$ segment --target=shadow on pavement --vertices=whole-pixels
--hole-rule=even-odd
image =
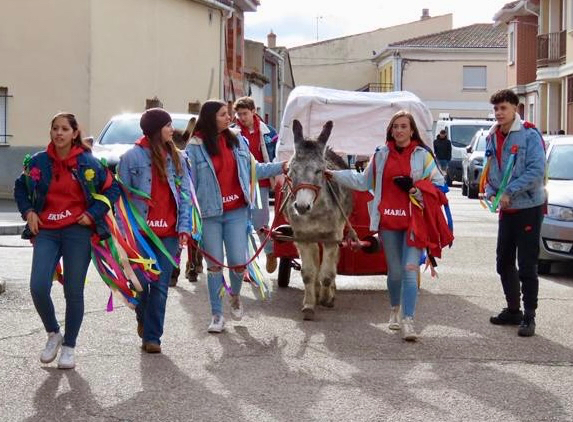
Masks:
[[[196,376],[189,367],[179,367],[166,354],[153,356],[141,353],[140,360],[141,389],[125,401],[110,407],[102,407],[94,397],[89,383],[76,372],[45,369],[50,375],[36,392],[34,402],[36,414],[27,421],[101,419],[165,421],[178,420],[300,420],[336,420],[346,415],[346,420],[381,420],[387,417],[400,420],[436,420],[568,420],[572,415],[564,401],[554,393],[560,368],[573,366],[573,350],[541,335],[526,339],[517,337],[515,328],[489,325],[490,310],[472,302],[472,298],[421,291],[416,323],[421,339],[415,344],[403,343],[398,334],[387,329],[388,298],[386,290],[338,290],[335,309],[319,308],[316,321],[303,321],[300,313],[303,291],[293,288],[275,290],[272,299],[265,302],[242,296],[247,316],[240,322],[228,321],[226,333],[215,336],[205,333],[210,311],[204,276],[193,289],[184,284],[177,288],[182,328],[190,324],[198,333],[193,338],[205,343],[202,357],[189,355],[188,359],[198,359],[206,374]],[[59,387],[65,377],[71,389],[58,395]],[[179,327],[182,342],[191,342]],[[169,342],[169,331],[163,343]]]
[[[76,370],[60,370],[56,368],[43,367],[42,369],[50,374],[43,383],[36,391],[34,398],[34,406],[37,413],[25,421],[30,422],[63,421],[70,421],[87,420],[93,415],[101,413],[103,409],[94,398],[89,383]],[[69,390],[63,393],[59,393],[64,379],[69,385]]]

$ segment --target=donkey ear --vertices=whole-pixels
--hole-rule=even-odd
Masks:
[[[321,132],[317,140],[320,144],[325,145],[327,142],[332,130],[333,126],[333,122],[329,120],[325,123]]]
[[[301,124],[298,120],[294,119],[292,125],[292,129],[293,131],[295,144],[299,142],[304,140],[303,133],[303,129]]]

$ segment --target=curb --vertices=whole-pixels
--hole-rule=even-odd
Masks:
[[[0,226],[0,235],[21,235],[25,227],[25,224],[19,224],[21,225],[14,224],[16,225],[6,225]]]

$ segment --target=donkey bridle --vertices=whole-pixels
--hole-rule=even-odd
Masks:
[[[318,198],[319,194],[321,190],[321,186],[319,185],[312,184],[308,183],[300,183],[295,186],[293,186],[292,180],[287,174],[285,177],[286,183],[291,191],[291,195],[294,197],[299,190],[303,189],[307,189],[312,190],[315,194],[314,201],[313,199],[313,204],[315,203]]]

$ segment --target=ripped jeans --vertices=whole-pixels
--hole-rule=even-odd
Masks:
[[[220,216],[203,218],[203,227],[202,240],[204,251],[223,264],[224,257],[223,246],[225,249],[228,266],[243,264],[247,261],[248,239],[247,235],[248,207],[246,206],[241,208],[226,212]],[[208,286],[212,315],[223,315],[222,299],[220,293],[223,286],[223,270],[211,271],[220,264],[216,264],[206,257],[208,273]],[[243,281],[243,271],[229,271],[230,285],[233,295],[239,295]]]
[[[414,316],[418,292],[417,279],[419,268],[419,264],[422,253],[421,249],[413,247],[407,245],[406,240],[407,231],[380,230],[380,236],[383,244],[387,265],[387,285],[389,293],[391,306],[402,305],[402,314],[406,317],[412,317]]]

